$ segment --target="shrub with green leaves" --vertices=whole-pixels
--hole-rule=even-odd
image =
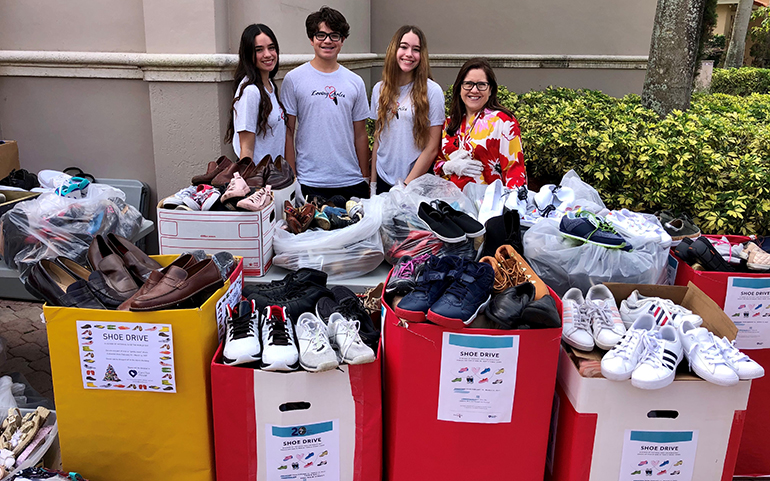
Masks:
[[[745,96],[753,93],[766,94],[770,93],[770,69],[757,68],[751,67],[743,67],[736,69],[727,69],[715,68],[713,72],[710,88],[710,93],[720,93],[732,95]]]

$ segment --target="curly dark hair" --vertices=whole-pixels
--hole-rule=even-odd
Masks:
[[[333,32],[337,32],[341,34],[344,39],[349,36],[350,27],[343,14],[337,10],[324,5],[320,10],[309,15],[306,20],[306,30],[308,38],[312,39],[315,34],[319,31],[319,25],[323,22]]]

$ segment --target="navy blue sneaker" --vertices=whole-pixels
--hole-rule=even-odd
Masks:
[[[424,265],[416,281],[414,290],[402,298],[395,308],[396,315],[411,322],[424,322],[427,314],[432,305],[441,297],[457,275],[461,275],[464,264],[463,258],[455,256],[446,256],[442,257],[430,256]]]
[[[477,262],[467,261],[462,272],[455,276],[452,283],[445,292],[430,308],[427,314],[427,319],[431,322],[449,328],[462,328],[468,325],[475,319],[479,312],[483,311],[491,299],[491,293],[494,281],[494,270],[489,264]]]
[[[609,248],[627,250],[631,250],[631,246],[627,244],[624,238],[616,232],[612,224],[601,217],[587,211],[580,210],[575,212],[569,212],[562,217],[559,228],[562,235],[569,238]]]

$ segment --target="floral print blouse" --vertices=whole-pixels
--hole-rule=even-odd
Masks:
[[[507,188],[515,188],[526,184],[526,173],[519,124],[513,116],[501,111],[485,109],[476,118],[471,120],[469,128],[465,115],[463,115],[461,126],[454,136],[448,135],[446,128],[450,119],[445,120],[441,148],[434,166],[434,173],[452,182],[462,189],[465,185],[471,182],[490,184],[496,179],[500,179]],[[472,158],[483,162],[483,172],[479,178],[444,174],[442,167],[451,153],[462,148],[470,152]]]

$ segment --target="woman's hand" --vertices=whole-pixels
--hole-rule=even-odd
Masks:
[[[449,154],[449,160],[443,164],[442,168],[445,174],[449,175],[454,174],[461,176],[477,177],[481,175],[483,171],[483,166],[482,161],[474,160],[467,151],[461,149]]]

